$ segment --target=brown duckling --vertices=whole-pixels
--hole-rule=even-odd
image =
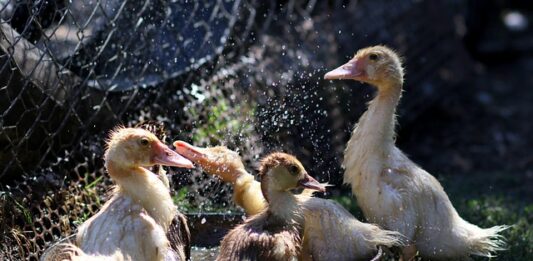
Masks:
[[[220,253],[217,260],[221,261],[232,260],[298,260],[301,256],[302,247],[303,220],[303,209],[295,195],[290,190],[300,187],[325,192],[325,187],[309,175],[299,161],[291,155],[283,153],[273,153],[262,159],[259,171],[259,175],[261,179],[261,190],[268,204],[264,211],[250,218],[229,232],[224,238],[221,243]]]

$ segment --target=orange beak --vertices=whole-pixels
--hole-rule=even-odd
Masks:
[[[195,162],[198,162],[199,160],[206,159],[208,155],[206,155],[201,151],[202,149],[183,141],[176,141],[172,144],[175,146],[177,152],[184,156],[185,157]]]
[[[315,190],[320,192],[324,192],[326,191],[326,187],[308,174],[306,173],[303,179],[299,180],[298,183],[299,186],[305,188]]]
[[[365,76],[364,63],[361,59],[354,58],[342,66],[341,66],[325,74],[324,79],[328,80],[341,79],[350,79],[359,80]]]
[[[152,161],[156,164],[167,166],[170,166],[186,168],[195,168],[192,162],[185,158],[181,155],[174,151],[164,144],[160,142],[155,142],[153,148],[153,156]]]

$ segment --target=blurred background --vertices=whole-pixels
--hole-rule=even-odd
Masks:
[[[399,109],[398,146],[442,182],[458,211],[468,220],[479,225],[515,224],[506,234],[510,249],[499,256],[498,260],[528,260],[533,254],[533,125],[533,2],[515,0],[312,1],[256,1],[252,0],[184,1],[145,0],[139,1],[98,0],[0,0],[0,260],[36,260],[49,245],[75,232],[76,227],[97,211],[105,200],[110,181],[103,168],[103,147],[108,131],[118,124],[131,126],[148,119],[163,123],[167,130],[167,142],[182,138],[199,146],[225,145],[239,152],[254,175],[257,160],[270,151],[281,150],[297,155],[312,175],[335,185],[325,196],[337,200],[363,220],[349,189],[342,185],[342,154],[352,129],[374,93],[372,87],[349,81],[323,81],[324,73],[348,60],[359,48],[384,43],[403,55],[407,72],[405,91]],[[205,213],[241,214],[231,201],[231,188],[197,170],[183,171],[172,169],[173,195],[180,209],[189,215],[193,223]]]

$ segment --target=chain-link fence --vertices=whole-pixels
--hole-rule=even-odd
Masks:
[[[339,159],[350,129],[372,92],[367,88],[357,94],[344,87],[324,86],[321,77],[325,69],[336,66],[360,47],[371,44],[389,44],[408,57],[408,83],[415,83],[421,94],[402,108],[414,112],[462,79],[465,73],[458,64],[468,63],[461,54],[451,55],[459,49],[450,17],[440,1],[395,2],[395,8],[384,8],[383,1],[255,1],[251,0],[185,1],[146,0],[140,1],[97,0],[2,0],[0,14],[0,181],[0,231],[1,237],[0,260],[36,259],[53,242],[72,233],[79,224],[98,210],[110,182],[103,169],[103,143],[109,129],[118,124],[130,126],[147,119],[165,123],[170,139],[185,139],[199,145],[225,144],[240,151],[249,167],[264,151],[282,149],[296,154],[324,181],[339,183]],[[228,208],[229,188],[196,172],[173,175],[174,188],[179,190],[178,201],[185,197],[191,209]],[[424,23],[435,23],[430,29]]]

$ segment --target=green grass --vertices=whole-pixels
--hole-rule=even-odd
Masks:
[[[26,206],[14,199],[13,200],[13,201],[18,210],[21,211],[24,217],[24,219],[27,224],[31,224],[33,223],[33,219],[30,211]]]
[[[86,211],[84,212],[83,212],[81,216],[80,216],[75,220],[73,222],[76,226],[80,226],[82,224],[88,219],[90,218],[90,213]]]
[[[206,141],[215,141],[215,143],[226,140],[228,136],[238,136],[244,132],[246,132],[253,128],[252,123],[247,120],[253,118],[255,109],[255,105],[242,101],[235,104],[230,104],[230,101],[221,97],[215,98],[208,98],[202,101],[201,107],[192,106],[187,109],[193,118],[200,118],[200,115],[206,115],[206,118],[197,122],[197,126],[193,129],[191,134],[193,143],[200,144]],[[215,85],[210,88],[217,88]]]
[[[14,216],[22,216],[26,224],[32,224],[33,222],[33,218],[30,209],[26,206],[22,200],[19,203],[19,200],[15,198],[12,194],[8,192],[0,191],[0,207],[1,207],[0,211],[6,211],[6,213],[11,215]],[[6,207],[7,204],[11,204],[12,203],[12,208]],[[2,221],[7,217],[0,217],[0,221]],[[10,210],[14,212],[20,212],[18,213],[10,213],[9,214]]]
[[[476,174],[455,175],[441,179],[442,184],[450,197],[453,204],[463,219],[482,227],[489,227],[497,225],[511,225],[511,228],[503,232],[507,242],[508,250],[500,252],[491,260],[506,260],[521,261],[532,260],[533,256],[533,198],[529,195],[528,190],[521,182],[520,175],[514,175],[510,173],[482,173]],[[350,194],[331,198],[341,204],[357,217],[361,218],[362,214],[354,199]],[[486,260],[488,259],[475,257],[474,260]]]
[[[103,185],[104,180],[104,176],[99,176],[91,182],[85,185],[83,188],[85,192],[85,195],[93,199],[95,204],[100,208],[102,204],[101,200],[101,196],[99,190],[98,191],[99,186]],[[87,209],[87,205],[83,207],[83,213],[71,222],[78,227],[91,217],[91,212]],[[90,174],[85,172],[84,178],[86,181],[90,180]]]
[[[92,182],[86,185],[85,188],[87,190],[89,190],[95,187],[103,180],[103,176],[100,176],[98,177]],[[85,178],[87,181],[89,173],[88,175],[88,172],[85,176]]]
[[[98,190],[98,185],[102,185],[103,180],[104,176],[99,176],[93,181],[92,182],[85,185],[84,189],[87,195],[93,198],[94,198],[95,202],[98,206],[102,205],[100,196]],[[85,180],[89,180],[89,173],[85,173],[84,178],[85,176]],[[81,218],[83,219],[80,224],[84,222],[86,219]]]
[[[190,202],[187,197],[188,191],[188,187],[182,187],[177,191],[173,197],[173,201],[176,206],[178,206],[179,210],[185,212],[192,211],[190,210],[194,208]]]
[[[176,205],[181,212],[186,213],[201,213],[205,212],[220,213],[224,213],[226,214],[231,213],[235,213],[240,214],[241,212],[240,210],[231,206],[226,206],[214,204],[210,201],[206,202],[201,205],[197,205],[192,203],[189,197],[190,192],[188,187],[182,187],[172,196],[174,204]]]

